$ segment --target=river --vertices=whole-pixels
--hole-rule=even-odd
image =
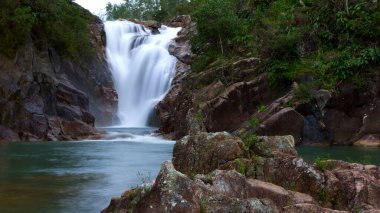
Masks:
[[[149,135],[150,129],[114,129],[109,131],[110,139],[102,141],[68,142],[31,142],[0,144],[0,213],[23,213],[27,212],[52,213],[82,212],[86,213],[99,212],[108,205],[111,197],[120,196],[124,190],[142,184],[143,179],[154,180],[163,162],[171,159],[173,142],[165,140]],[[121,134],[123,139],[116,136]]]

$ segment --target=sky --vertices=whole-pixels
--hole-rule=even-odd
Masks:
[[[75,0],[76,3],[87,9],[95,15],[97,15],[104,14],[106,5],[109,1],[110,2],[113,4],[118,4],[124,2],[124,0]]]

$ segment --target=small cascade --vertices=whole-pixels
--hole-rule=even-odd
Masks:
[[[113,75],[115,86],[118,93],[119,100],[118,107],[118,116],[122,127],[147,127],[149,118],[154,112],[154,108],[165,96],[169,89],[175,73],[176,58],[169,54],[168,49],[171,40],[175,38],[181,28],[170,28],[163,25],[159,30],[161,34],[153,35],[150,30],[140,25],[127,21],[111,21],[105,23],[105,29],[107,37],[107,50],[106,50],[108,62]]]

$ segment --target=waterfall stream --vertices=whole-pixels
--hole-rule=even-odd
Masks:
[[[162,100],[168,91],[175,73],[176,58],[169,54],[168,49],[170,43],[177,35],[181,28],[170,28],[163,25],[159,30],[161,34],[153,35],[150,30],[140,25],[127,21],[111,21],[105,23],[105,29],[107,37],[107,58],[113,77],[119,100],[118,107],[118,116],[122,127],[145,127],[150,125],[148,121],[154,112],[154,108],[158,102]]]

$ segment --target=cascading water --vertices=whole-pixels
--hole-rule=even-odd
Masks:
[[[169,89],[175,73],[176,58],[169,54],[168,49],[171,40],[175,38],[181,28],[171,28],[164,26],[160,28],[160,34],[153,36],[150,30],[140,25],[127,21],[114,21],[105,23],[105,29],[107,37],[107,54],[108,62],[112,72],[116,89],[118,93],[119,100],[118,109],[118,116],[123,127],[147,127],[149,117],[153,112],[154,108],[157,103],[164,98]]]

